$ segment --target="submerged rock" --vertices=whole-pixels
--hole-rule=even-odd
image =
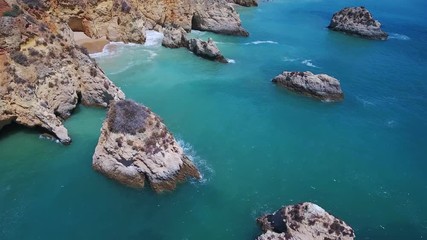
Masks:
[[[199,39],[190,39],[188,42],[188,49],[194,53],[196,55],[209,60],[217,61],[223,63],[229,63],[221,53],[212,39],[208,39],[208,41],[203,41]]]
[[[388,34],[381,30],[381,25],[379,21],[375,20],[369,11],[364,7],[348,7],[334,14],[332,19],[328,27],[329,29],[346,33],[352,35],[356,35],[364,38],[378,40],[385,40],[388,38]]]
[[[317,205],[309,202],[283,207],[272,214],[265,215],[257,219],[258,224],[260,225],[264,233],[256,239],[258,240],[353,240],[355,236],[353,229],[341,220],[336,218]]]
[[[232,0],[232,2],[234,2],[236,4],[247,7],[253,7],[258,6],[257,0]]]
[[[276,77],[271,81],[282,86],[294,92],[313,97],[319,99],[323,101],[340,101],[345,97],[341,89],[340,84],[338,80],[332,77],[325,74],[318,74],[316,75],[308,71],[306,72],[288,72],[286,71]]]
[[[161,119],[146,107],[129,100],[121,100],[113,103],[108,112],[107,118],[104,122],[101,130],[101,134],[93,156],[93,165],[94,169],[115,180],[130,187],[141,188],[145,186],[145,179],[148,179],[152,188],[157,192],[161,192],[167,190],[174,190],[178,182],[184,181],[187,177],[200,178],[200,173],[188,157],[184,154],[182,149],[162,122]]]

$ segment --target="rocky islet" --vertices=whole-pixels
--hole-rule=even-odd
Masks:
[[[381,29],[381,23],[373,18],[372,14],[364,7],[362,6],[360,7],[349,7],[345,8],[334,14],[330,23],[328,27],[331,30],[345,33],[351,35],[355,35],[364,38],[376,40],[385,40],[388,38],[388,34]]]
[[[334,102],[343,100],[344,95],[341,89],[340,83],[337,79],[325,74],[314,74],[308,71],[304,72],[290,72],[286,71],[272,79],[272,82],[278,85],[282,86],[291,91],[325,101],[329,102],[330,101]]]
[[[108,112],[107,117],[103,124],[100,137],[93,156],[93,165],[94,169],[115,180],[130,187],[141,188],[145,186],[145,179],[148,179],[151,186],[156,192],[170,191],[176,189],[176,184],[183,181],[188,177],[192,177],[197,179],[201,178],[200,173],[188,157],[184,154],[182,149],[168,130],[159,117],[146,107],[129,100],[124,100],[120,101],[115,101],[111,106]]]
[[[257,238],[257,240],[341,240],[353,240],[355,237],[354,230],[343,221],[333,216],[316,204],[307,202],[296,204],[283,207],[271,214],[267,214],[258,218],[257,221],[264,233]]]

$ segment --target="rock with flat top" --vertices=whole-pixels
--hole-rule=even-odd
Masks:
[[[257,219],[257,221],[264,233],[257,238],[257,240],[353,240],[355,236],[353,229],[341,220],[333,216],[316,204],[308,202],[283,207],[272,214],[265,215]]]
[[[308,96],[319,99],[323,101],[339,101],[343,100],[344,96],[340,86],[340,82],[336,79],[328,75],[324,74],[318,74],[316,75],[309,71],[303,72],[288,72],[286,71],[281,74],[275,77],[272,82],[284,87],[291,91]]]

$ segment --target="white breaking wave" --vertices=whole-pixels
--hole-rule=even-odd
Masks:
[[[320,68],[311,62],[313,61],[309,59],[305,59],[307,60],[303,60],[301,63],[307,66],[315,68]]]
[[[233,64],[237,62],[233,59],[227,59],[228,64],[229,63],[233,63]]]
[[[268,40],[266,41],[255,41],[247,43],[244,44],[246,45],[251,45],[266,44],[278,44],[278,42]]]
[[[162,41],[164,37],[163,33],[162,33],[155,31],[151,30],[147,30],[146,33],[146,41],[144,44],[144,46],[149,47],[160,47],[162,43]]]
[[[410,40],[410,37],[407,36],[402,34],[394,33],[390,33],[388,38],[390,39],[405,40],[405,41]]]
[[[124,48],[131,47],[139,47],[143,45],[133,43],[115,42],[111,42],[106,45],[103,48],[102,52],[101,52],[90,54],[90,57],[95,58],[100,58],[108,56],[113,56],[119,54]]]
[[[298,59],[293,58],[283,57],[283,61],[288,62],[294,62],[298,60]]]
[[[201,175],[201,179],[199,180],[191,180],[190,182],[194,184],[200,184],[204,185],[208,183],[212,178],[214,174],[214,170],[209,166],[206,160],[199,157],[196,152],[190,144],[180,139],[177,139],[178,144],[183,148],[184,154],[188,156],[191,161],[195,164],[199,171]]]

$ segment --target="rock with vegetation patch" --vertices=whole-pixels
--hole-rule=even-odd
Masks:
[[[258,240],[338,240],[353,240],[355,236],[353,229],[341,220],[333,216],[317,205],[309,202],[305,202],[299,204],[283,207],[272,214],[265,215],[257,219],[258,224],[260,225],[264,233],[256,239]]]
[[[188,157],[184,154],[182,149],[168,130],[159,117],[146,107],[129,100],[121,100],[113,103],[110,108],[106,119],[103,124],[100,137],[93,158],[93,165],[94,169],[115,180],[130,187],[141,188],[145,186],[145,179],[148,179],[152,188],[157,192],[174,190],[178,182],[184,181],[187,177],[200,178],[200,173]]]

